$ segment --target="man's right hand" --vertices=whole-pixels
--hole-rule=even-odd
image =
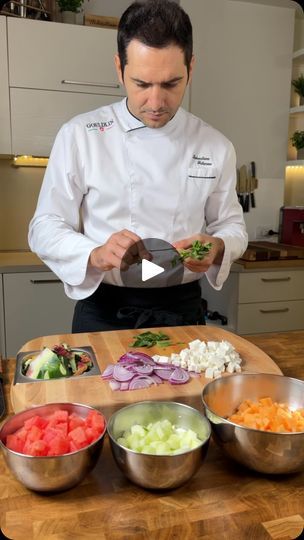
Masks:
[[[134,233],[126,229],[122,230],[122,231],[112,234],[105,244],[96,248],[91,252],[89,262],[90,265],[103,271],[108,271],[117,268],[124,271],[128,269],[130,265],[134,264],[142,260],[144,258],[150,260],[151,256],[147,251],[140,237]]]

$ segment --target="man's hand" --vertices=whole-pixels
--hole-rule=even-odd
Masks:
[[[130,265],[140,262],[143,258],[150,259],[151,257],[147,251],[140,237],[134,233],[126,229],[122,230],[122,231],[112,234],[105,244],[96,248],[91,252],[89,262],[90,265],[103,271],[108,271],[117,268],[121,270],[127,270]]]
[[[223,258],[225,247],[223,240],[221,238],[207,235],[203,234],[198,234],[191,237],[174,243],[173,245],[177,250],[190,248],[192,244],[196,239],[203,243],[211,243],[212,245],[210,252],[201,260],[190,258],[184,259],[184,266],[193,272],[206,272],[212,264],[221,264]]]

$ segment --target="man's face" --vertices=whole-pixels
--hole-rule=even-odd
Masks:
[[[125,87],[128,99],[128,107],[130,112],[147,126],[151,128],[159,128],[163,126],[174,116],[182,101],[187,84],[191,80],[193,59],[189,71],[189,80],[187,69],[184,60],[184,53],[177,45],[170,45],[161,49],[149,47],[136,40],[132,40],[127,48],[127,62],[123,76],[118,55],[114,57],[119,80]]]

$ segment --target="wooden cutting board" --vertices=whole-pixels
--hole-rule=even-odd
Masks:
[[[107,381],[102,380],[100,374],[89,377],[65,378],[53,380],[12,384],[11,391],[11,398],[13,410],[18,412],[32,406],[36,406],[50,402],[75,402],[87,404],[99,408],[108,417],[116,410],[127,404],[143,400],[176,400],[201,409],[201,393],[204,385],[211,380],[206,378],[202,375],[198,378],[194,378],[184,385],[172,385],[166,382],[162,384],[144,389],[129,391],[112,391]],[[173,352],[177,352],[186,347],[191,340],[198,339],[205,341],[213,340],[217,341],[226,340],[230,342],[239,353],[243,360],[242,369],[246,372],[262,372],[282,374],[275,362],[263,351],[243,338],[219,327],[207,326],[186,326],[180,327],[151,329],[152,332],[161,330],[169,336],[172,342],[178,344],[165,348],[145,348],[137,349],[152,355],[157,353],[169,356]],[[64,342],[73,347],[91,346],[96,356],[101,373],[109,363],[115,363],[125,351],[133,350],[130,346],[135,336],[144,330],[125,330],[108,332],[58,335],[47,336],[35,339],[25,344],[20,351],[32,351],[39,350],[45,346],[50,347]]]

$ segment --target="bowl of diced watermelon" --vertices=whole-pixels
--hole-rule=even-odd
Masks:
[[[67,490],[80,483],[83,479],[96,465],[102,449],[106,427],[106,420],[103,414],[96,409],[86,405],[74,403],[50,403],[22,411],[7,419],[2,425],[0,431],[0,443],[7,465],[16,478],[29,489],[42,492],[51,492]]]
[[[145,488],[152,489],[170,489],[178,487],[188,481],[197,471],[203,462],[207,452],[211,431],[210,423],[204,415],[194,408],[184,404],[171,401],[142,401],[124,407],[113,414],[108,421],[107,430],[114,459],[121,470],[131,481]]]

